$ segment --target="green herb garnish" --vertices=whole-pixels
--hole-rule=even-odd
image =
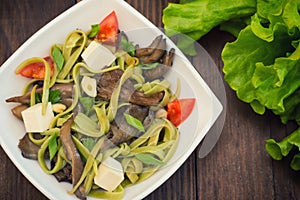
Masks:
[[[60,70],[63,68],[64,62],[65,60],[62,53],[60,49],[55,45],[53,48],[52,55],[52,57],[54,61]]]
[[[50,156],[50,160],[52,160],[57,152],[58,150],[57,140],[55,139],[57,139],[57,135],[55,134],[53,134],[49,140],[48,147]]]
[[[135,56],[135,47],[133,43],[134,42],[131,42],[127,41],[125,37],[123,35],[121,38],[121,45],[124,51],[126,51],[129,55],[134,56]]]
[[[54,90],[50,90],[49,93],[49,101],[53,104],[58,103],[61,99],[61,91],[58,89]]]
[[[142,162],[146,164],[153,165],[165,165],[166,163],[160,160],[155,158],[153,155],[149,154],[137,154],[134,156]]]
[[[93,38],[94,37],[99,33],[100,29],[100,25],[98,24],[93,24],[95,25],[91,25],[91,30],[89,34],[88,35],[89,38]]]
[[[83,145],[90,151],[91,151],[96,143],[96,140],[92,138],[83,138],[82,141]]]
[[[136,66],[139,67],[139,68],[147,70],[152,69],[157,67],[159,63],[157,62],[153,63],[146,64],[142,63],[141,63]]]
[[[124,113],[124,117],[125,117],[127,123],[137,129],[142,132],[145,132],[145,130],[141,121],[131,115]]]
[[[54,90],[50,90],[49,93],[49,102],[51,102],[53,104],[58,103],[61,99],[61,91],[58,89]],[[39,93],[35,93],[35,103],[38,104],[36,103],[41,103],[42,101],[42,95]]]
[[[79,100],[84,109],[86,115],[88,115],[92,109],[95,103],[95,99],[94,98],[86,97],[79,97]]]

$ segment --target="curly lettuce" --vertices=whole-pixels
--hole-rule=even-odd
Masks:
[[[267,108],[279,115],[284,114],[287,109],[285,105],[289,103],[287,100],[293,100],[293,98],[288,98],[300,87],[300,63],[298,58],[294,59],[294,55],[297,54],[298,49],[295,49],[291,43],[300,37],[299,31],[294,31],[294,34],[290,33],[286,26],[282,24],[277,24],[274,29],[273,34],[274,39],[269,42],[258,37],[253,33],[251,25],[248,26],[240,32],[239,36],[235,42],[227,43],[224,48],[222,54],[222,59],[224,63],[223,71],[225,75],[226,82],[236,91],[238,98],[250,104],[256,113],[263,114]],[[285,123],[291,116],[281,120]]]
[[[234,0],[228,0],[224,1],[218,0],[195,0],[193,1],[181,1],[182,4],[170,3],[168,5],[163,11],[163,16],[162,20],[167,34],[170,36],[179,32],[183,33],[189,36],[195,40],[197,40],[207,33],[213,28],[223,22],[230,20],[234,18],[239,18],[245,16],[250,16],[255,12],[256,8],[256,0],[242,0],[238,1]]]
[[[300,115],[296,115],[294,111],[299,109],[299,103],[300,71],[300,50],[299,41],[300,39],[299,22],[294,20],[299,15],[297,9],[290,5],[296,1],[279,1],[275,0],[270,2],[271,7],[267,7],[267,3],[263,1],[258,1],[257,8],[257,12],[251,18],[251,23],[239,33],[237,40],[231,43],[227,43],[224,48],[222,54],[222,59],[224,63],[223,71],[225,75],[224,78],[231,88],[236,91],[238,98],[250,104],[255,112],[262,114],[268,109],[272,110],[275,114],[280,116],[283,123],[285,123],[289,120],[295,120],[300,123]],[[278,5],[282,6],[281,10]]]
[[[222,52],[222,58],[224,65],[223,71],[225,80],[236,93],[239,99],[250,104],[254,111],[259,114],[264,114],[267,108],[275,114],[280,116],[282,123],[286,123],[291,120],[295,121],[300,125],[300,17],[298,9],[300,6],[300,0],[268,0],[270,1],[257,0],[257,12],[252,16],[249,25],[239,32],[236,41],[226,44]],[[300,128],[299,128],[278,143],[273,139],[266,140],[266,150],[273,159],[280,160],[292,152],[292,149],[297,149],[290,164],[292,169],[296,170],[300,170]]]
[[[195,52],[191,50],[192,44],[193,42],[198,40],[212,29],[222,23],[241,18],[241,17],[248,18],[256,11],[256,0],[224,0],[181,0],[179,4],[175,3],[169,3],[167,7],[163,10],[163,14],[162,21],[167,35],[170,36],[178,35],[178,41],[177,46],[185,53],[189,55],[195,55]],[[236,31],[236,28],[233,28],[230,23],[226,23],[222,28],[233,31]],[[182,37],[182,33],[183,34],[188,37]],[[192,41],[187,39],[189,37],[193,40]],[[239,30],[244,27],[243,25]]]
[[[221,30],[226,31],[232,34],[236,37],[236,41],[226,44],[222,52],[224,79],[232,89],[236,91],[237,97],[243,101],[249,103],[255,112],[259,114],[264,114],[266,110],[270,110],[275,114],[280,116],[282,123],[286,123],[291,120],[296,121],[300,126],[300,14],[300,0],[242,0],[238,1],[232,0],[180,0],[179,4],[171,3],[164,9],[162,21],[163,21],[167,36],[177,35],[177,46],[185,53],[189,55],[196,55],[192,48],[193,40],[198,40],[216,26],[219,26]],[[296,152],[291,163],[291,167],[296,170],[300,170],[300,127],[281,141],[277,142],[272,139],[266,140],[266,149],[272,158],[279,160],[291,153],[292,149],[296,148]],[[178,34],[178,33],[184,33],[187,37]]]
[[[298,152],[294,155],[292,160],[290,164],[291,168],[295,170],[300,170],[300,128],[296,130],[288,136],[279,142],[277,142],[273,139],[270,139],[266,141],[266,150],[274,160],[280,160],[285,156],[287,156],[295,147]]]

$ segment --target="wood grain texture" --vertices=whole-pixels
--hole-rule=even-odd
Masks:
[[[277,117],[269,112],[262,116],[255,114],[248,105],[238,100],[235,93],[224,82],[227,96],[227,112],[225,124],[220,138],[216,146],[208,156],[202,159],[198,158],[199,146],[179,169],[166,182],[144,199],[150,200],[165,199],[170,200],[203,199],[279,199],[300,199],[300,173],[290,170],[289,163],[291,158],[287,157],[281,162],[273,161],[267,154],[265,150],[265,140],[271,137],[279,140],[296,128],[294,124],[282,125]],[[29,0],[25,1],[7,0],[2,0],[0,8],[0,65],[27,39],[35,32],[56,16],[76,3],[78,1],[69,1],[53,0],[49,1]],[[18,170],[0,148],[0,199],[23,199],[48,199],[35,188]],[[215,28],[198,42],[209,52],[221,72],[223,65],[221,58],[221,52],[226,42],[233,41],[233,37]],[[139,11],[158,27],[163,27],[161,19],[162,11],[171,1],[163,0],[127,0],[127,2]]]

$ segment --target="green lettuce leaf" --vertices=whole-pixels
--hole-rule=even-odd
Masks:
[[[262,0],[258,0],[257,3],[257,14],[261,17],[267,19],[271,16],[278,16],[282,14],[284,6],[286,2],[286,0],[266,0],[268,1]]]
[[[238,35],[241,31],[243,29],[251,23],[251,16],[245,16],[247,17],[235,18],[230,20],[222,23],[220,25],[220,30],[225,31],[231,34],[235,37],[238,37]]]
[[[177,46],[185,53],[189,55],[195,55],[195,51],[191,48],[193,44],[192,40],[198,40],[213,28],[219,25],[221,30],[227,31],[234,35],[237,39],[233,42],[226,44],[222,52],[224,79],[232,89],[236,91],[237,97],[243,101],[249,103],[255,112],[263,115],[268,108],[275,114],[280,116],[282,123],[286,123],[290,120],[295,120],[300,126],[300,19],[299,10],[300,0],[242,0],[238,1],[232,0],[180,0],[180,4],[170,3],[163,11],[163,22],[168,36],[177,36]],[[293,170],[300,170],[300,128],[279,142],[277,142],[273,139],[269,139],[266,143],[266,149],[273,159],[279,160],[288,155],[295,146],[299,153],[295,154],[290,165]],[[189,40],[185,39],[178,34],[180,33],[185,34]]]
[[[299,10],[300,0],[294,0],[292,1],[288,1],[286,4],[285,8],[283,12],[283,18],[285,22],[290,29],[294,27],[298,27],[296,28],[300,29],[300,19]]]
[[[292,133],[283,139],[279,142],[277,142],[273,139],[270,139],[266,141],[266,150],[273,159],[277,160],[281,160],[281,159],[289,154],[293,148],[297,148],[298,152],[300,151],[300,128],[298,128]],[[295,154],[290,164],[291,168],[295,170],[300,170],[300,153],[297,153],[298,154]]]
[[[224,63],[223,71],[225,75],[224,77],[227,83],[237,92],[237,96],[242,100],[251,104],[252,107],[257,113],[262,114],[265,112],[265,108],[272,110],[275,114],[282,115],[286,110],[287,99],[300,87],[300,63],[296,55],[298,55],[298,47],[296,50],[292,44],[300,35],[299,31],[290,32],[287,26],[282,23],[276,23],[271,34],[273,38],[271,41],[266,41],[264,33],[260,34],[261,38],[253,33],[252,25],[250,25],[241,31],[236,41],[226,44],[222,53],[222,59]],[[291,56],[286,57],[287,53]]]
[[[280,116],[282,123],[286,123],[290,120],[294,120],[300,125],[300,29],[300,16],[298,10],[298,5],[300,5],[300,0],[295,1],[289,0],[267,0],[269,1],[257,0],[257,11],[251,18],[251,23],[239,32],[236,41],[226,44],[222,52],[224,78],[231,88],[236,91],[238,98],[245,102],[249,103],[256,113],[263,114],[267,109],[271,110],[275,114]],[[296,153],[293,158],[290,164],[291,168],[295,170],[300,170],[300,128],[278,142],[273,139],[266,140],[266,150],[273,159],[279,160],[291,153],[292,149],[296,149]]]
[[[163,21],[167,34],[170,35],[175,34],[179,32],[186,34],[195,40],[197,40],[208,32],[214,27],[221,23],[229,20],[235,18],[252,15],[256,10],[256,0],[243,0],[239,1],[231,0],[224,1],[206,0],[196,0],[183,4],[169,3],[167,7],[163,10]],[[189,33],[194,33],[190,35]]]
[[[268,139],[266,143],[266,149],[270,156],[275,160],[281,160],[283,157],[288,155],[293,148],[293,145],[292,145],[285,140],[281,140],[283,141],[277,143],[275,140],[271,139]],[[294,155],[290,165],[292,169],[297,171],[300,170],[300,153],[298,153]]]
[[[300,170],[300,153],[299,153],[295,155],[294,156],[290,164],[291,168],[295,170]]]
[[[192,39],[197,41],[198,40],[207,33],[213,28],[219,25],[224,22],[237,18],[248,16],[250,16],[255,13],[256,9],[256,0],[239,0],[241,1],[229,0],[224,1],[218,0],[196,0],[192,1],[181,1],[182,4],[170,3],[168,5],[163,11],[163,16],[162,20],[165,29],[168,36],[172,36],[176,35],[180,33],[186,35]],[[185,43],[181,41],[179,48],[185,53],[189,55],[194,55],[195,51],[185,52],[191,48],[187,48],[188,44],[192,44],[188,41]]]
[[[270,16],[268,19],[260,18],[258,14],[256,12],[251,18],[251,29],[254,34],[261,39],[262,39],[268,42],[272,42],[274,39],[274,33],[276,32],[275,28],[276,29],[281,25],[286,26],[283,21],[281,17],[274,16]]]

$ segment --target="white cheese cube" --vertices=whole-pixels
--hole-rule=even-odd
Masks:
[[[86,64],[91,68],[96,71],[100,71],[104,66],[109,66],[113,63],[116,58],[116,56],[108,49],[96,41],[92,41],[84,51],[81,55],[81,56]]]
[[[94,182],[100,187],[108,191],[112,191],[116,189],[119,184],[124,180],[124,174],[121,163],[115,159],[111,157],[108,157],[100,164],[98,168],[98,172],[94,178]]]
[[[96,97],[97,93],[97,83],[96,79],[88,77],[89,76],[83,76],[81,83],[81,86],[83,90],[88,96],[92,97]]]
[[[32,106],[28,108],[21,112],[21,113],[23,120],[25,126],[26,132],[42,132],[48,129],[50,124],[50,123],[54,117],[54,113],[53,112],[51,103],[49,102],[47,106],[46,111],[44,115],[42,113],[42,103],[39,103]]]

